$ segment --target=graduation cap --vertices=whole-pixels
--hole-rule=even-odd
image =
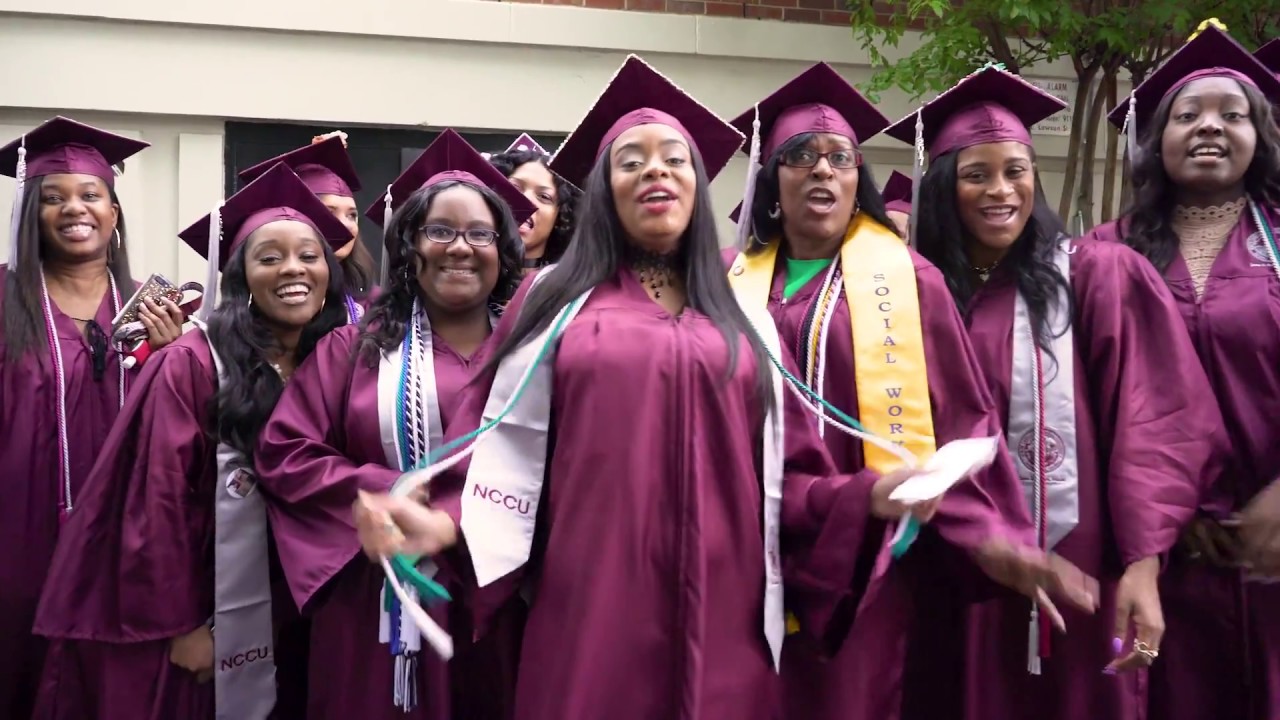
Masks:
[[[312,144],[283,154],[241,171],[238,176],[242,182],[250,182],[263,174],[279,163],[286,163],[314,193],[350,197],[362,187],[346,148],[345,139],[341,133],[331,133],[314,139]]]
[[[886,132],[890,136],[914,146],[915,154],[911,184],[911,207],[916,206],[926,150],[932,158],[978,145],[1012,141],[1032,145],[1029,127],[1067,107],[1066,103],[1007,71],[1000,64],[989,64],[966,77],[890,127]],[[914,247],[916,216],[911,213],[909,237]]]
[[[205,291],[208,296],[199,312],[200,320],[206,320],[216,305],[217,276],[237,248],[254,231],[271,222],[286,220],[301,222],[310,226],[336,250],[352,240],[352,235],[343,223],[335,218],[309,187],[284,163],[277,163],[218,206],[212,212],[180,232],[179,237],[209,262]]]
[[[982,144],[1011,141],[1032,145],[1029,127],[1067,107],[1066,103],[997,65],[989,65],[966,77],[890,127],[886,134],[912,145],[919,139],[931,157]]]
[[[911,210],[912,193],[913,185],[911,178],[900,172],[893,170],[881,193],[887,210],[910,214]]]
[[[1254,87],[1267,97],[1274,99],[1280,97],[1280,79],[1226,32],[1226,28],[1214,18],[1205,21],[1182,47],[1172,53],[1163,65],[1154,71],[1108,114],[1109,123],[1126,131],[1128,148],[1131,159],[1136,152],[1138,133],[1151,121],[1160,102],[1192,81],[1208,77],[1227,77]]]
[[[58,115],[29,131],[17,139],[0,148],[0,174],[17,179],[11,226],[9,267],[17,267],[17,231],[20,220],[26,178],[55,174],[82,174],[96,176],[113,188],[115,174],[113,167],[148,147],[149,143],[123,137]]]
[[[856,146],[882,131],[889,123],[888,119],[828,64],[819,61],[733,120],[732,125],[751,139],[747,151],[749,161],[743,201],[730,217],[738,224],[738,247],[743,248],[750,233],[750,208],[754,198],[756,174],[759,170],[761,158],[769,158],[788,140],[805,133],[831,133],[848,137]],[[746,222],[739,221],[745,214]]]
[[[1265,44],[1254,53],[1255,58],[1274,73],[1280,76],[1280,37]]]
[[[533,151],[543,155],[551,154],[527,133],[523,133],[508,146],[504,152],[508,153],[518,151]]]
[[[390,184],[380,199],[365,211],[365,216],[384,228],[389,225],[391,215],[417,190],[447,181],[460,182],[479,187],[486,187],[498,194],[508,205],[517,225],[531,217],[536,210],[530,201],[477,151],[452,129],[446,129]]]
[[[731,125],[701,104],[671,81],[635,55],[629,55],[584,117],[553,156],[550,169],[578,187],[582,187],[596,161],[607,147],[625,131],[643,124],[662,124],[677,130],[701,155],[708,177],[713,180],[724,168],[743,143],[743,135]]]

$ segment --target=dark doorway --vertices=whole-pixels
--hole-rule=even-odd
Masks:
[[[276,123],[227,122],[225,137],[225,190],[227,197],[241,187],[236,174],[245,168],[310,143],[313,137],[338,129],[348,132],[348,150],[361,179],[362,189],[356,193],[356,201],[362,212],[377,200],[385,188],[438,135],[437,131],[349,127],[337,128],[333,127]],[[460,134],[480,152],[501,152],[522,132],[522,130],[477,133],[467,132]],[[360,222],[360,238],[375,260],[375,264],[380,263],[382,254],[382,230],[362,215]],[[546,148],[556,148],[563,136],[538,134],[533,137]]]

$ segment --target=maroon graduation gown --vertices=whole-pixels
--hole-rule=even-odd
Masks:
[[[1034,544],[1021,487],[1010,458],[1003,451],[992,469],[950,490],[931,526],[950,547],[945,547],[928,532],[888,575],[878,602],[860,608],[848,638],[832,658],[805,632],[788,636],[783,663],[786,719],[791,720],[890,720],[900,715],[909,634],[913,623],[914,596],[930,592],[939,603],[956,605],[973,594],[956,588],[971,574],[956,568],[968,563],[957,549],[973,549],[989,538],[1004,537],[1021,544]],[[981,370],[941,272],[913,251],[935,435],[938,446],[962,438],[1002,435],[999,416],[981,379]],[[842,292],[834,309],[827,342],[824,397],[835,406],[857,418],[858,402],[847,298]],[[807,311],[824,280],[821,273],[789,298],[782,298],[786,280],[785,263],[778,261],[768,306],[778,325],[785,348],[797,347]],[[824,441],[841,472],[857,472],[864,467],[862,442],[828,427]],[[873,532],[883,532],[885,523],[875,522]],[[944,582],[953,591],[939,592]]]
[[[761,484],[758,460],[764,413],[757,390],[756,364],[746,339],[741,338],[736,371],[726,379],[728,353],[720,333],[707,317],[690,308],[674,318],[651,300],[628,270],[598,285],[576,318],[565,330],[554,360],[551,433],[547,475],[530,564],[480,591],[474,604],[481,633],[488,627],[492,610],[524,587],[532,596],[521,652],[514,715],[517,720],[770,720],[775,717],[777,681],[762,627],[764,579]],[[811,627],[828,626],[837,634],[840,618],[863,594],[853,579],[876,473],[838,476],[809,416],[788,392],[785,407],[785,475],[781,524],[788,603]],[[465,390],[449,432],[454,438],[479,425],[495,373],[481,375]],[[433,484],[436,503],[457,516],[465,461]],[[506,336],[530,286],[531,276],[512,302],[491,343]]]
[[[36,717],[42,720],[194,720],[213,717],[214,683],[198,684],[193,674],[169,662],[170,640],[205,624],[213,613],[213,575],[215,444],[208,431],[209,404],[216,388],[216,374],[205,334],[192,331],[149,358],[85,485],[83,495],[64,527],[37,615],[35,632],[54,639],[45,669]]]
[[[419,703],[408,715],[395,707],[392,700],[394,662],[388,646],[378,642],[382,570],[361,553],[350,511],[358,489],[385,493],[402,473],[388,467],[381,442],[377,387],[379,371],[355,355],[360,328],[350,325],[332,331],[296,372],[262,434],[256,456],[262,485],[268,494],[268,511],[284,572],[295,602],[311,620],[308,720],[359,718],[397,720],[441,720],[450,717],[450,688],[446,666],[425,644],[419,658]],[[439,407],[446,428],[459,391],[469,375],[469,361],[452,350],[438,335],[432,336]]]
[[[37,340],[37,346],[16,363],[7,358],[0,333],[0,468],[0,558],[0,685],[0,717],[24,720],[31,714],[47,643],[31,633],[37,604],[59,533],[61,500],[56,415],[58,384],[43,334]],[[53,305],[54,322],[60,341],[66,379],[66,407],[70,445],[70,469],[73,503],[78,505],[81,488],[120,409],[117,355],[108,352],[103,380],[94,381],[89,344],[73,320]],[[110,328],[113,304],[109,293],[105,295],[93,319],[106,330]],[[7,269],[0,265],[0,327],[3,313]]]
[[[1243,509],[1251,498],[1280,475],[1280,330],[1280,286],[1260,235],[1247,209],[1211,268],[1202,297],[1197,300],[1192,279],[1180,254],[1164,274],[1221,410],[1231,448],[1210,492],[1203,498],[1202,511],[1219,517]],[[1220,718],[1267,720],[1280,716],[1280,585],[1244,584],[1241,573],[1187,560],[1181,553],[1175,553],[1162,579],[1161,589],[1167,632],[1160,656],[1151,673],[1151,717],[1172,720],[1216,720]],[[1092,233],[1101,240],[1119,241],[1115,223],[1108,223]],[[1268,213],[1272,228],[1277,228],[1280,214],[1274,208]]]
[[[1113,659],[1116,585],[1126,565],[1168,551],[1193,515],[1203,486],[1203,469],[1213,454],[1219,422],[1216,410],[1199,402],[1210,390],[1162,279],[1141,256],[1117,244],[1076,241],[1071,261],[1079,498],[1079,524],[1053,549],[1101,583],[1101,608],[1091,616],[1062,607],[1068,634],[1053,634],[1040,677],[1027,673],[1029,601],[1021,598],[995,599],[973,607],[960,616],[937,615],[934,619],[934,670],[921,705],[917,718],[983,720],[1135,720],[1143,716],[1146,678],[1142,672],[1105,676],[1101,669]],[[970,338],[1003,421],[1007,422],[1012,368],[1012,344],[1016,290],[1011,278],[1000,272],[974,297],[968,319]]]

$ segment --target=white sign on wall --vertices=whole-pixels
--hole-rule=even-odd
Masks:
[[[1074,102],[1077,86],[1077,82],[1058,79],[1042,79],[1024,78],[1032,85],[1060,99],[1068,104],[1067,108],[1035,124],[1032,128],[1033,134],[1055,136],[1070,136],[1073,109],[1070,104]]]

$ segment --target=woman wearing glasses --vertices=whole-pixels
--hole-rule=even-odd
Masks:
[[[30,634],[36,606],[61,521],[75,506],[82,485],[122,405],[134,371],[120,363],[119,347],[110,341],[111,322],[136,289],[129,271],[124,217],[114,187],[115,168],[149,145],[57,116],[0,149],[0,172],[18,179],[17,221],[6,266],[0,266],[0,464],[0,546],[0,648],[0,717],[24,720],[30,716],[46,643]],[[182,311],[173,304],[147,304],[140,311],[153,351],[181,335]]]
[[[828,65],[819,62],[733,121],[738,130],[753,134],[762,166],[741,214],[751,238],[730,269],[729,280],[746,302],[769,309],[786,346],[793,348],[804,380],[831,404],[858,419],[868,429],[896,440],[921,459],[948,442],[963,438],[1001,435],[998,412],[981,384],[982,373],[941,273],[902,242],[858,145],[887,127],[889,121]],[[900,711],[907,633],[912,624],[912,579],[927,569],[929,587],[938,587],[938,571],[964,567],[963,558],[972,558],[996,581],[1028,594],[1035,588],[1007,561],[1033,542],[1018,482],[1007,454],[1003,452],[990,469],[952,489],[940,506],[926,538],[891,569],[876,593],[868,592],[842,645],[834,645],[799,623],[786,641],[782,664],[785,716],[788,720],[862,717],[897,718]],[[826,431],[823,438],[840,472],[890,471],[902,461],[842,433]],[[886,529],[884,521],[872,521],[861,549],[863,567],[873,565]]]
[[[453,131],[445,131],[391,186],[393,214],[384,239],[390,263],[387,284],[360,326],[341,327],[321,341],[309,362],[299,369],[260,438],[257,460],[280,560],[295,601],[312,622],[308,717],[316,720],[352,718],[418,720],[450,718],[450,688],[445,664],[418,643],[418,634],[395,606],[383,603],[381,569],[363,560],[349,510],[358,490],[385,492],[404,471],[416,465],[440,441],[476,355],[491,333],[495,310],[508,302],[522,275],[519,225],[535,211],[519,190]],[[381,221],[386,198],[366,214]]]

